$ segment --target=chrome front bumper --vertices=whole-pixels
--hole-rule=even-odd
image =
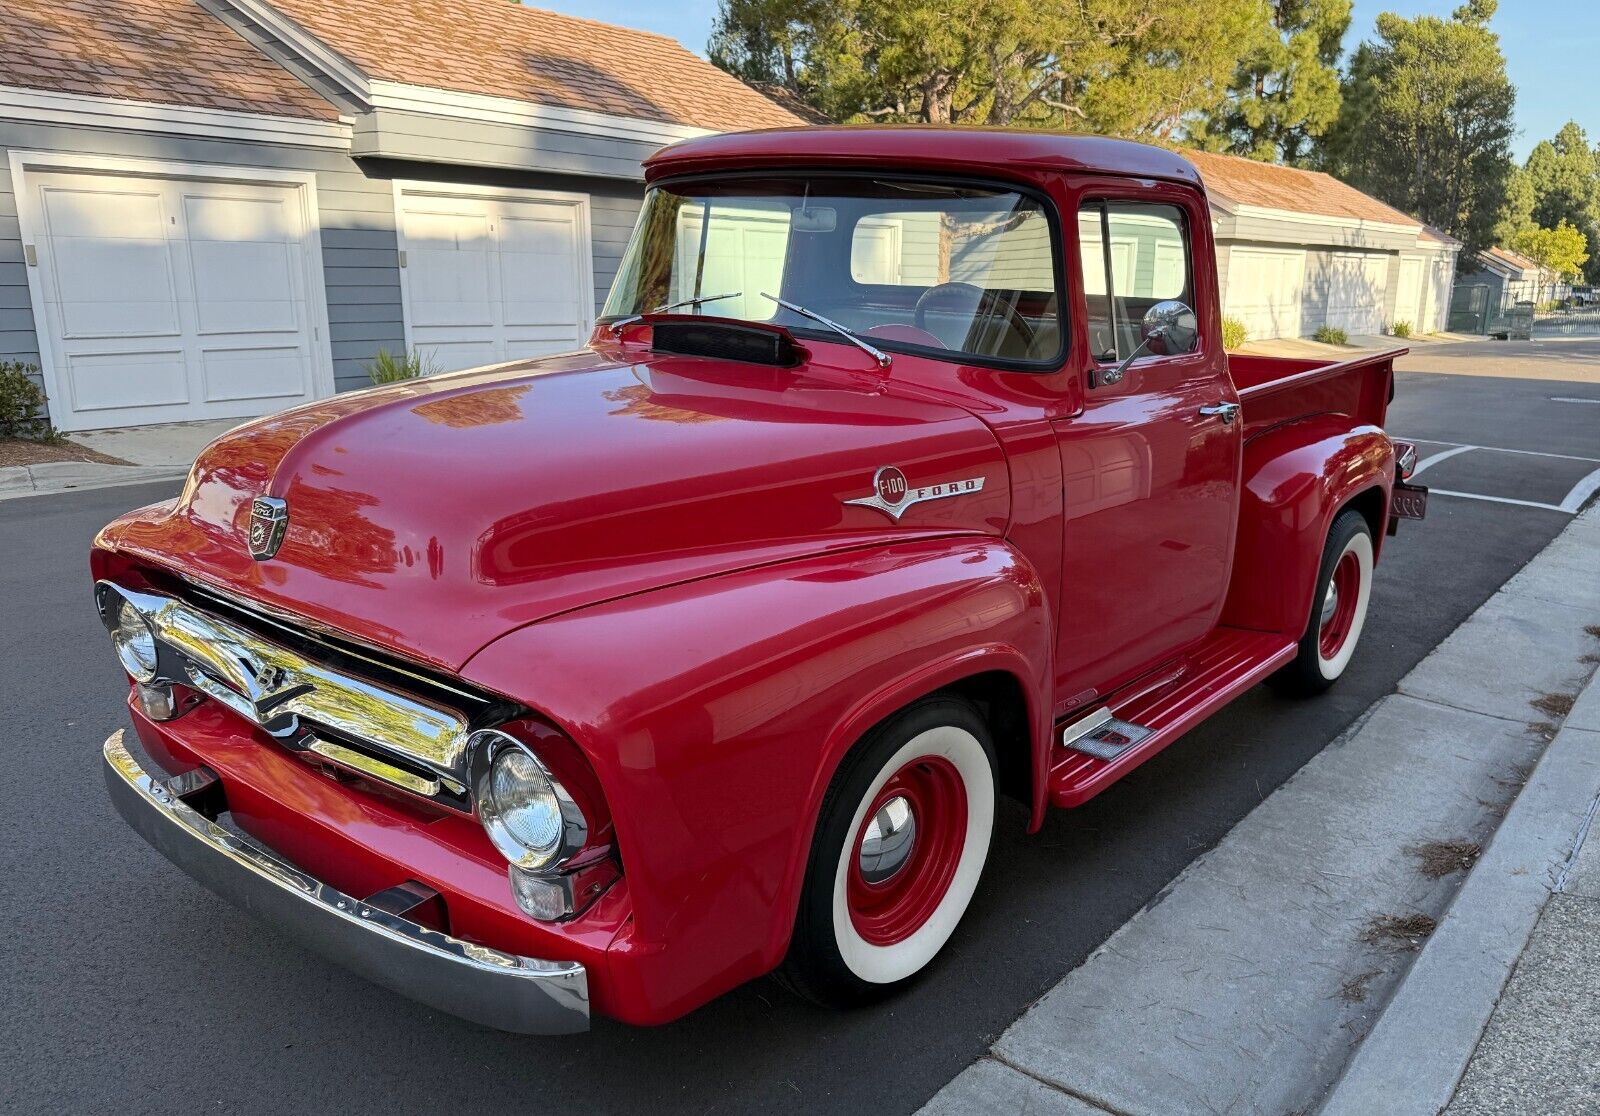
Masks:
[[[504,1031],[533,1034],[562,1034],[587,1031],[589,1020],[587,977],[583,964],[526,958],[460,940],[376,908],[304,873],[268,851],[213,822],[172,795],[165,783],[145,772],[124,745],[120,729],[104,743],[105,778],[112,801],[125,820],[159,852],[211,890],[255,916],[292,934],[333,960],[376,983],[448,1013]]]

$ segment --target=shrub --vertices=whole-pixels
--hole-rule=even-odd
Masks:
[[[395,383],[431,375],[439,370],[435,361],[430,357],[415,349],[402,356],[397,356],[386,349],[380,349],[374,358],[363,363],[363,368],[371,382],[376,385]]]
[[[1348,343],[1348,335],[1346,331],[1324,323],[1314,334],[1314,340],[1323,343],[1333,345],[1344,345]]]
[[[32,378],[38,371],[36,366],[16,362],[0,361],[0,436],[51,439],[55,434],[42,412],[46,401],[45,394]]]
[[[1247,326],[1239,319],[1226,315],[1222,320],[1222,334],[1224,349],[1230,351],[1238,349],[1245,344],[1249,336]]]
[[[1405,321],[1397,321],[1393,324],[1391,332],[1394,337],[1402,339],[1409,338],[1412,334],[1412,327],[1410,323]]]

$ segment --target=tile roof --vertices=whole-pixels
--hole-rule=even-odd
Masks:
[[[336,119],[337,109],[190,0],[5,0],[0,16],[0,84],[49,91],[311,119]]]
[[[495,0],[272,0],[273,6],[351,61],[370,78],[720,130],[791,126],[800,122],[794,115],[667,37]]]
[[[1319,216],[1360,219],[1383,223],[1417,227],[1421,222],[1324,173],[1257,161],[1236,156],[1193,150],[1181,151],[1199,170],[1209,193],[1234,203]]]

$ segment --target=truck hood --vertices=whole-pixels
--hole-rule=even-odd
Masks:
[[[825,550],[852,548],[910,535],[957,532],[1002,533],[1010,513],[1004,457],[989,428],[965,410],[883,379],[814,364],[789,369],[615,348],[458,373],[335,397],[241,426],[212,443],[198,459],[178,501],[131,514],[106,529],[104,543],[265,605],[449,670],[459,670],[478,649],[508,631],[563,611],[651,588]],[[901,516],[846,502],[872,496],[878,469],[897,466],[911,488],[970,481],[954,496],[895,506]],[[247,545],[252,499],[263,494],[287,500],[288,526],[276,556],[254,561]]]

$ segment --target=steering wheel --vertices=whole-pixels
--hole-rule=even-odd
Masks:
[[[1002,311],[1007,324],[1020,342],[1024,354],[1030,349],[1035,338],[1035,328],[1013,305],[970,283],[955,281],[938,284],[925,290],[915,303],[914,322],[916,328],[925,330],[928,309],[956,312],[969,311],[975,322],[979,317],[992,318],[996,309]],[[943,300],[944,306],[934,305]]]

